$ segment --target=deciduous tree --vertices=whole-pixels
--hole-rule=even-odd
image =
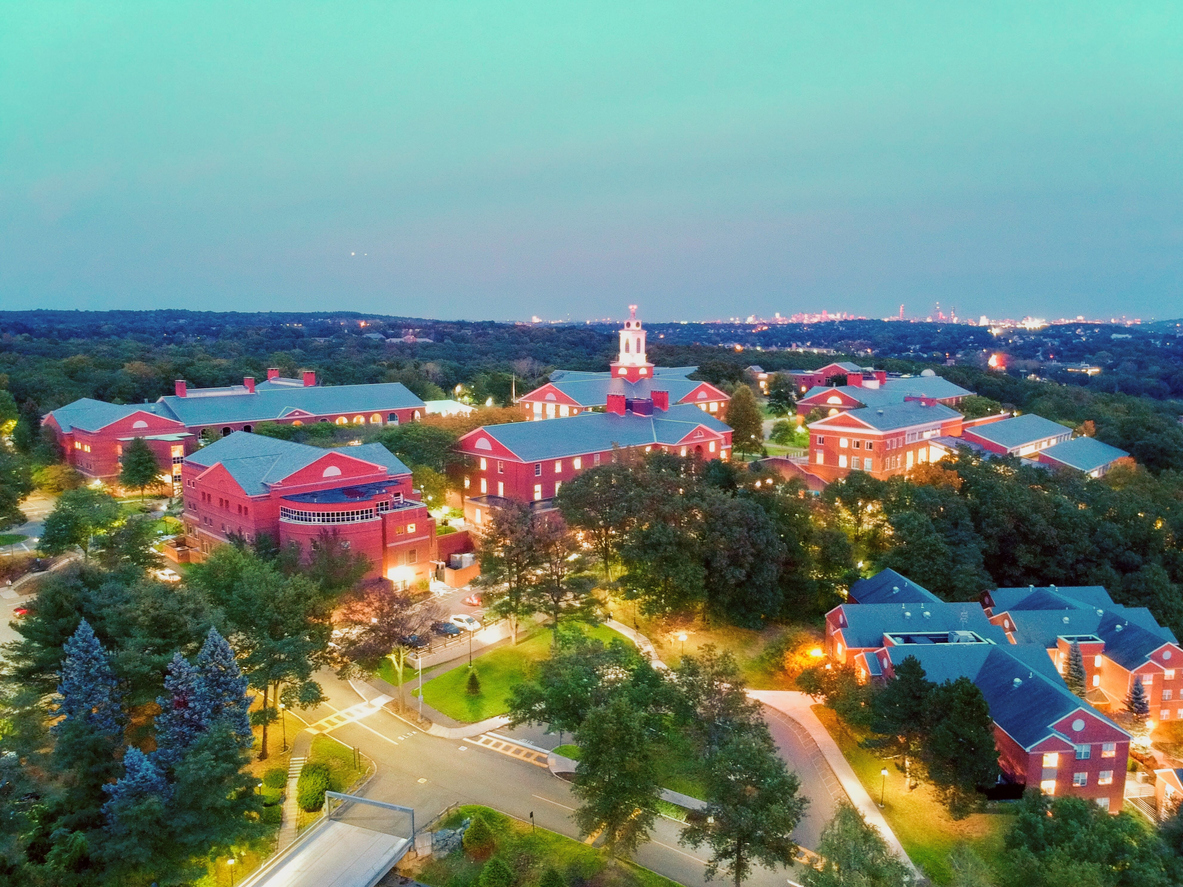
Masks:
[[[754,394],[747,385],[739,385],[733,393],[727,406],[724,420],[733,430],[732,444],[736,452],[749,455],[761,452],[763,439],[763,416]]]
[[[988,705],[979,688],[966,676],[939,685],[931,694],[930,726],[921,751],[929,778],[954,819],[961,819],[982,808],[985,799],[977,788],[993,785],[998,777],[998,754]]]
[[[46,519],[40,543],[41,549],[50,554],[59,554],[76,546],[82,549],[85,558],[89,558],[90,549],[96,536],[114,526],[120,519],[119,505],[111,495],[98,490],[84,487],[63,493]]]
[[[142,500],[148,487],[154,487],[161,483],[162,469],[153,451],[144,439],[136,437],[126,444],[123,449],[119,479],[119,483],[123,488],[138,489]]]
[[[823,861],[821,868],[805,867],[800,879],[805,887],[910,887],[915,881],[906,864],[894,855],[876,828],[868,824],[860,812],[846,801],[840,801],[834,816],[822,831],[817,850]]]
[[[498,617],[507,619],[510,625],[511,643],[516,645],[520,622],[533,616],[539,610],[539,601],[532,592],[541,563],[541,554],[533,514],[527,505],[513,501],[506,501],[503,506],[492,510],[492,516],[477,546],[477,555],[481,565],[481,576],[473,583],[487,590],[493,598],[489,609]]]

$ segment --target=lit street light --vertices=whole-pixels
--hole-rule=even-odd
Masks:
[[[233,866],[236,864],[236,860],[233,856],[227,860],[227,864],[229,867],[230,877],[231,883],[231,887],[233,887],[235,881],[234,870]]]
[[[688,637],[687,633],[683,632],[677,636],[681,643],[681,651],[680,656],[684,658],[684,651],[685,643]]]
[[[282,750],[286,752],[287,750],[286,737],[286,721],[284,716],[284,712],[286,708],[285,704],[281,702],[278,707],[279,708],[281,724],[281,732],[283,743]]]
[[[885,790],[885,782],[888,771],[885,767],[881,771],[882,782],[881,785],[881,799],[879,803],[880,808],[884,808]]]

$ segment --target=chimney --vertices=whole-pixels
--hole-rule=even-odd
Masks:
[[[316,375],[315,371],[304,370],[303,373],[303,387],[312,387],[316,386]]]
[[[652,392],[652,402],[655,409],[665,411],[669,410],[669,391],[658,391],[656,390]]]
[[[859,388],[862,387],[863,379],[863,373],[847,373],[847,386]]]
[[[887,372],[884,370],[878,370],[874,372],[874,376],[878,381],[880,385],[885,385],[887,380]]]
[[[187,386],[186,381],[182,379],[175,380],[175,395],[182,398],[187,396]]]
[[[267,380],[270,381],[275,379],[280,376],[280,372],[279,368],[273,368],[268,368],[267,373]]]
[[[624,394],[610,394],[607,395],[606,412],[623,416],[626,412],[626,398]]]
[[[249,393],[255,393],[255,379],[252,377],[244,377],[243,384]]]

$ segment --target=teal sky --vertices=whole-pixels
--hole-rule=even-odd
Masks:
[[[220,3],[8,0],[0,5],[0,303],[3,307],[354,310],[423,316],[500,319],[619,316],[635,300],[649,319],[696,319],[830,309],[878,316],[956,306],[962,315],[1183,316],[1183,3],[1124,3],[457,2]]]

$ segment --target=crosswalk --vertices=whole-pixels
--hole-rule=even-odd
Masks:
[[[340,727],[360,720],[373,714],[381,709],[385,703],[390,701],[393,697],[386,695],[380,695],[372,700],[366,701],[337,712],[306,727],[311,734],[327,734]]]
[[[467,740],[471,743],[539,767],[547,768],[547,754],[491,735],[487,733]]]

